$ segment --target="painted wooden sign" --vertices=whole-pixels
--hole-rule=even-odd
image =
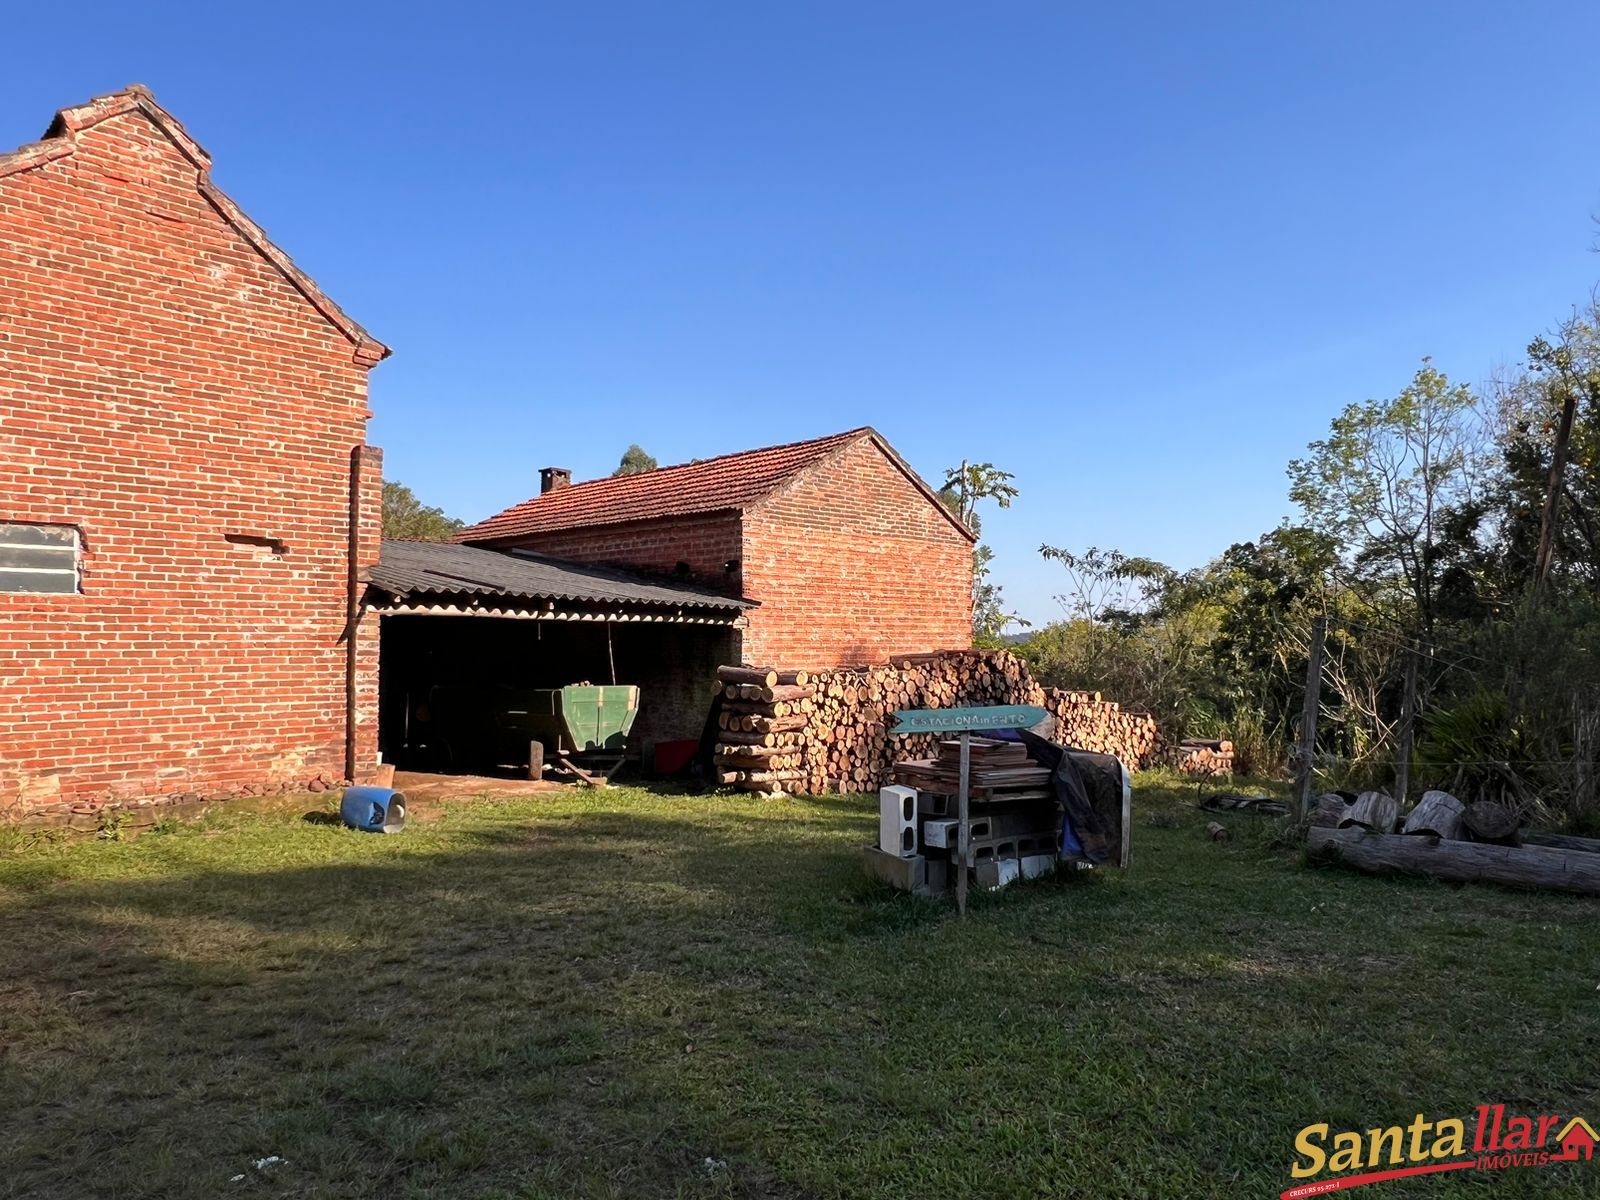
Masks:
[[[896,735],[919,733],[955,733],[989,729],[1030,728],[1046,718],[1048,712],[1042,707],[1026,705],[1004,705],[980,707],[896,711],[889,731]]]

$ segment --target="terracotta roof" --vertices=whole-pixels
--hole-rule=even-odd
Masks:
[[[392,352],[343,312],[237,205],[210,181],[211,158],[176,118],[158,104],[148,87],[136,83],[118,92],[93,98],[85,104],[59,110],[41,140],[0,155],[0,179],[74,155],[79,133],[107,119],[134,111],[144,114],[196,168],[196,188],[226,222],[276,268],[296,290],[354,345],[356,361],[371,366]]]
[[[821,438],[725,455],[681,465],[584,482],[533,497],[460,532],[454,539],[459,542],[490,543],[542,532],[649,520],[665,517],[748,509],[803,471],[862,439],[871,439],[907,477],[965,536],[973,537],[962,522],[948,513],[936,495],[873,428],[864,427]]]

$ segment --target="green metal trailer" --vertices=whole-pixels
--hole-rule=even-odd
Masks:
[[[540,778],[546,761],[590,782],[602,782],[624,759],[629,734],[637,714],[639,695],[638,686],[577,684],[551,690],[504,687],[436,686],[430,690],[425,707],[426,741],[454,767],[479,757],[502,765],[527,763],[530,778]]]
[[[637,713],[639,689],[632,685],[572,685],[558,689],[540,689],[527,692],[527,727],[551,752],[563,754],[587,754],[603,752],[622,752]]]

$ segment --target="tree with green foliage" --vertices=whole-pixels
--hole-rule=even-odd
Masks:
[[[976,507],[982,500],[994,500],[999,508],[1008,508],[1019,492],[1011,482],[1014,476],[997,468],[991,463],[971,464],[964,460],[960,467],[948,469],[939,496],[941,503],[976,535],[981,533],[981,521]],[[1005,610],[1001,586],[993,581],[991,570],[993,550],[981,542],[974,547],[972,567],[973,644],[980,647],[997,647],[1002,644],[1004,631],[1011,625],[1027,626],[1029,622]]]
[[[1014,475],[999,469],[992,463],[971,463],[964,459],[960,466],[947,469],[946,476],[940,490],[954,501],[954,513],[977,533],[977,505],[984,500],[992,500],[1003,510],[1020,494],[1012,482]]]
[[[1109,617],[1131,614],[1140,603],[1153,599],[1164,585],[1175,576],[1170,567],[1153,559],[1127,555],[1115,549],[1103,550],[1093,546],[1081,553],[1042,544],[1039,550],[1044,559],[1060,563],[1069,577],[1069,590],[1055,598],[1072,620],[1083,620],[1091,626],[1105,623]]]
[[[385,480],[382,494],[382,518],[383,536],[390,539],[435,542],[449,541],[453,535],[465,527],[464,521],[446,515],[440,508],[423,505],[409,488],[397,481]]]
[[[1553,579],[1558,588],[1564,579],[1590,589],[1600,587],[1600,302],[1592,300],[1586,308],[1575,312],[1549,335],[1537,338],[1529,345],[1526,369],[1497,382],[1496,399],[1502,457],[1501,491],[1484,510],[1500,521],[1492,531],[1503,561],[1517,584],[1531,574],[1541,585]]]
[[[618,468],[612,473],[614,477],[646,472],[658,469],[658,460],[636,443],[630,445],[621,457]]]
[[[1040,548],[1067,571],[1063,620],[1039,630],[1018,647],[1046,684],[1105,691],[1128,706],[1151,708],[1167,736],[1230,736],[1240,765],[1281,769],[1299,719],[1312,629],[1319,617],[1327,623],[1317,754],[1324,786],[1392,787],[1409,664],[1417,667],[1412,784],[1512,804],[1529,821],[1600,832],[1600,303],[1592,302],[1528,347],[1527,360],[1480,398],[1426,361],[1396,397],[1349,405],[1289,468],[1291,492],[1304,518],[1229,549],[1204,567],[1181,573],[1115,550]]]
[[[1310,443],[1308,457],[1290,462],[1291,499],[1302,508],[1307,526],[1345,548],[1344,563],[1350,583],[1378,610],[1399,627],[1427,633],[1434,627],[1441,547],[1448,511],[1471,503],[1484,464],[1476,399],[1467,385],[1453,384],[1425,358],[1411,383],[1394,398],[1351,404],[1333,421],[1328,437]]]
[[[1004,605],[1001,586],[992,580],[990,565],[993,558],[993,550],[985,544],[979,543],[973,551],[973,635],[974,645],[981,648],[997,648],[1003,645],[1005,630],[1014,625],[1026,628],[1030,623],[1016,614],[1007,612]]]
[[[1093,547],[1081,552],[1045,545],[1040,548],[1042,556],[1061,565],[1069,578],[1066,591],[1055,597],[1067,616],[1031,637],[1021,650],[1043,684],[1071,689],[1107,691],[1129,708],[1155,713],[1169,734],[1199,727],[1203,732],[1215,724],[1209,675],[1209,647],[1216,635],[1218,608],[1209,603],[1202,579],[1197,573],[1180,573],[1153,559]]]

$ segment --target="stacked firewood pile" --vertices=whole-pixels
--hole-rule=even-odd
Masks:
[[[1101,693],[1034,688],[1042,699],[1028,699],[1028,703],[1040,703],[1057,719],[1058,741],[1075,748],[1117,757],[1134,771],[1152,762],[1161,744],[1159,727],[1150,713],[1123,711],[1117,702],[1104,700]]]
[[[817,701],[806,736],[805,790],[809,792],[874,792],[889,781],[896,759],[932,756],[936,739],[931,735],[891,736],[886,719],[893,711],[1016,703],[1037,690],[1023,662],[1006,652],[947,652],[900,656],[883,666],[825,671],[816,675]]]
[[[1226,740],[1185,739],[1165,752],[1164,759],[1183,774],[1208,777],[1232,774],[1234,761],[1233,742]]]
[[[716,758],[722,783],[764,793],[874,792],[890,781],[896,760],[931,757],[936,749],[933,735],[892,736],[886,717],[898,710],[1024,703],[1042,706],[1057,719],[1056,740],[1085,750],[1115,755],[1134,770],[1150,761],[1160,744],[1156,723],[1148,714],[1128,713],[1094,693],[1042,689],[1033,679],[1024,662],[1005,650],[944,652],[898,656],[885,665],[811,672],[721,666],[717,681],[723,704]]]
[[[815,689],[807,672],[724,666],[718,668],[718,691],[722,698],[714,756],[720,783],[767,795],[797,790],[803,777],[805,731],[813,715]]]

